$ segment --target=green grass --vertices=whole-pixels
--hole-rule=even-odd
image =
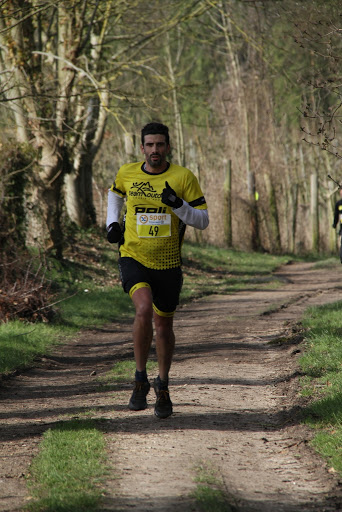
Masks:
[[[66,301],[61,305],[62,323],[67,326],[73,327],[78,330],[85,328],[90,328],[103,325],[115,321],[122,321],[131,318],[133,314],[133,306],[127,294],[124,294],[120,286],[99,288],[88,282],[86,292],[82,289],[75,298]]]
[[[224,491],[224,484],[222,479],[219,475],[218,469],[208,462],[200,462],[194,469],[196,473],[195,481],[197,484],[195,491],[192,493],[192,497],[195,499],[196,503],[202,512],[233,512],[237,509],[228,501],[231,501],[228,495]]]
[[[225,294],[248,289],[254,289],[262,286],[273,287],[280,284],[272,274],[279,266],[290,260],[289,256],[279,256],[261,253],[248,253],[240,251],[200,245],[192,243],[185,243],[183,247],[183,266],[184,282],[181,299],[183,303],[199,297],[214,294]]]
[[[37,324],[30,324],[17,321],[13,321],[0,325],[0,374],[7,374],[16,369],[21,369],[32,365],[37,355],[45,354],[50,351],[53,345],[71,335],[75,330],[71,330],[64,326]]]
[[[89,512],[98,510],[98,505],[102,495],[102,483],[106,475],[105,442],[103,434],[95,428],[95,423],[91,420],[78,421],[73,420],[60,423],[55,427],[46,431],[41,444],[39,453],[34,459],[30,469],[30,475],[28,481],[32,496],[32,500],[27,507],[32,512],[78,512],[85,511]]]
[[[89,512],[99,510],[99,504],[103,493],[102,488],[102,482],[106,474],[105,439],[102,433],[96,429],[96,422],[88,417],[97,412],[95,411],[79,412],[78,418],[61,422],[54,428],[50,429],[44,434],[39,453],[34,459],[30,469],[28,482],[33,498],[27,509],[33,512]],[[104,388],[110,389],[110,384],[132,380],[135,369],[135,360],[124,360],[116,363],[112,369],[98,380]],[[147,370],[152,371],[158,364],[150,360],[147,365]]]
[[[302,380],[302,391],[304,395],[310,398],[310,404],[304,409],[305,422],[317,431],[312,444],[317,451],[323,456],[334,469],[342,474],[342,345],[341,341],[342,333],[341,319],[342,315],[342,300],[340,302],[308,309],[303,321],[304,328],[308,329],[305,351],[300,360],[301,367],[306,376]]]
[[[114,288],[106,287],[99,289],[89,282],[87,292],[80,288],[75,295],[67,300],[63,291],[59,296],[64,301],[59,303],[59,317],[51,324],[37,323],[33,324],[17,321],[12,321],[0,325],[0,374],[7,374],[16,369],[21,369],[32,365],[36,357],[50,352],[56,344],[65,341],[80,330],[99,326],[116,321],[128,320],[133,314],[133,307],[128,297],[118,286]]]
[[[118,361],[109,372],[108,372],[99,379],[103,387],[108,389],[114,383],[119,383],[128,382],[133,380],[136,367],[134,360],[124,360],[122,361]],[[157,362],[149,360],[146,368],[148,374],[158,367]]]
[[[109,251],[107,245],[102,244],[101,239],[93,233],[89,233],[82,241],[85,247],[78,250],[79,262],[75,256],[67,256],[62,263],[54,259],[48,259],[46,277],[51,284],[53,294],[50,301],[57,313],[52,323],[28,323],[17,321],[11,321],[0,325],[0,374],[8,374],[14,370],[32,366],[37,356],[49,354],[55,345],[66,341],[78,331],[104,325],[115,321],[119,322],[125,321],[133,316],[133,306],[127,294],[123,293],[119,280],[119,276],[116,263],[116,254],[113,250]]]
[[[342,308],[342,300],[335,303],[308,309],[303,320],[303,327],[310,329],[306,341],[306,353],[301,359],[301,365],[306,374],[311,377],[323,377],[323,380],[339,379],[342,368],[342,346],[341,342],[342,332],[341,316]]]

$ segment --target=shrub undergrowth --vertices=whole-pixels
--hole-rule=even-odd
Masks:
[[[302,380],[302,388],[303,394],[309,397],[309,403],[304,411],[305,422],[317,432],[312,443],[315,449],[324,456],[333,469],[342,474],[342,454],[341,450],[342,442],[342,351],[341,337],[342,333],[341,323],[342,300],[335,303],[308,309],[303,320],[304,327],[308,330],[305,351],[300,360],[301,367],[306,376]]]

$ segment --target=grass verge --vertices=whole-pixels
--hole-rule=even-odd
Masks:
[[[195,490],[192,494],[192,498],[194,498],[198,506],[202,512],[234,512],[237,510],[235,506],[231,504],[231,499],[225,491],[224,488],[224,484],[222,479],[219,475],[219,470],[209,463],[201,461],[194,469],[196,473],[195,481],[197,485]]]
[[[59,313],[56,320],[52,323],[26,323],[19,321],[12,321],[0,325],[0,374],[4,375],[9,374],[13,371],[31,366],[37,356],[49,354],[55,345],[68,339],[82,329],[91,328],[115,321],[122,321],[129,318],[133,313],[132,305],[126,296],[119,287],[105,287],[100,289],[88,282],[87,288],[78,286],[77,290],[71,285],[74,294],[69,300],[65,291],[59,292],[59,296],[64,301],[59,303]]]
[[[91,420],[73,420],[60,423],[55,427],[46,431],[40,446],[40,453],[34,460],[30,468],[29,485],[32,496],[32,501],[27,508],[32,512],[74,512],[98,510],[98,505],[102,495],[102,489],[101,484],[106,474],[105,447],[104,435],[96,429],[95,422]]]
[[[301,368],[305,374],[301,381],[302,393],[310,399],[310,404],[306,407],[304,412],[306,424],[316,430],[316,434],[312,442],[313,447],[326,459],[331,466],[331,470],[342,474],[342,361],[342,346],[341,342],[342,332],[341,322],[342,308],[342,301],[339,302],[309,309],[304,316],[303,324],[308,330],[304,355],[300,359]]]
[[[102,481],[106,475],[105,439],[103,434],[96,428],[96,422],[90,418],[86,419],[74,419],[64,421],[44,433],[40,451],[31,464],[28,485],[32,494],[32,501],[27,508],[32,512],[78,512],[85,511],[89,512],[97,510],[103,494],[102,489]],[[132,360],[118,361],[114,366],[100,381],[104,387],[110,389],[110,384],[129,381],[134,373],[136,363]],[[148,361],[147,371],[152,371],[158,364],[153,361]],[[90,414],[89,410],[86,414]]]
[[[182,303],[207,295],[232,293],[241,290],[254,289],[261,286],[268,287],[280,285],[273,273],[277,267],[289,261],[289,256],[279,256],[261,253],[251,253],[189,243],[185,243],[183,247],[183,266],[184,282],[181,299]]]

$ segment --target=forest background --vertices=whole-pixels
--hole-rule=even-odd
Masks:
[[[172,161],[188,167],[197,175],[207,200],[211,221],[208,229],[200,234],[190,228],[186,235],[192,240],[236,249],[299,254],[330,253],[336,250],[337,236],[332,227],[333,211],[338,189],[328,174],[340,180],[341,101],[340,62],[342,10],[337,0],[284,1],[224,0],[148,0],[73,0],[67,1],[9,0],[0,2],[0,141],[2,157],[0,163],[0,242],[2,258],[16,257],[18,247],[37,247],[61,258],[69,243],[67,235],[71,229],[105,225],[107,190],[120,166],[127,161],[140,160],[140,129],[146,123],[156,119],[168,125],[171,133]]]

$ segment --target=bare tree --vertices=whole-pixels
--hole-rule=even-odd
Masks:
[[[81,70],[78,63],[83,50],[88,44],[89,30],[98,7],[98,2],[93,4],[90,8],[77,2],[23,2],[14,0],[3,3],[0,7],[1,81],[3,103],[13,110],[18,140],[28,142],[34,145],[38,151],[38,159],[35,172],[31,174],[26,194],[28,234],[27,241],[30,245],[38,243],[46,248],[54,247],[58,256],[62,255],[61,203],[64,175],[72,171],[71,155],[72,147],[67,139],[71,132],[75,137],[75,145],[81,131],[78,128],[84,107],[80,101],[82,89],[75,90],[81,77],[89,76],[86,70]]]
[[[17,139],[34,145],[39,150],[36,171],[31,174],[27,194],[28,244],[38,244],[56,249],[58,256],[62,254],[63,239],[61,226],[62,192],[66,191],[66,207],[71,220],[81,226],[87,226],[96,221],[92,198],[92,164],[101,142],[108,115],[113,114],[123,129],[125,123],[116,110],[117,104],[125,97],[123,76],[128,73],[130,77],[134,70],[143,78],[141,71],[143,63],[139,56],[143,48],[157,37],[199,12],[199,5],[206,2],[174,0],[165,10],[159,24],[149,25],[150,13],[139,10],[139,18],[135,14],[140,2],[134,0],[128,3],[122,0],[36,1],[9,0],[0,4],[0,76],[2,107],[11,110],[16,127]]]
[[[302,55],[306,56],[309,66],[306,73],[302,73],[301,78],[305,92],[301,111],[303,116],[302,126],[303,138],[305,142],[316,146],[340,159],[342,158],[341,125],[342,101],[342,91],[340,79],[339,65],[342,46],[340,15],[340,2],[333,0],[328,3],[317,0],[310,2],[310,17],[307,16],[307,4],[292,5],[292,10],[289,16],[292,21],[297,46]]]

